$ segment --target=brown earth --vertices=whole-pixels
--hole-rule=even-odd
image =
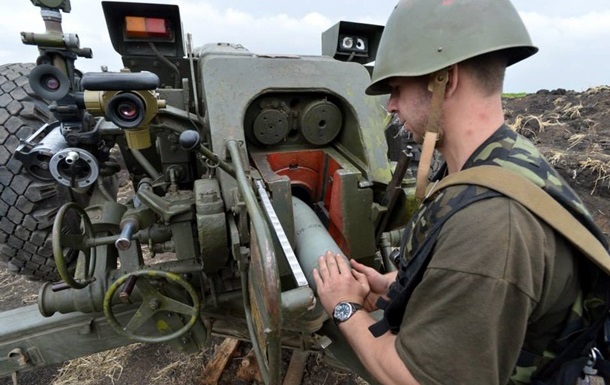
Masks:
[[[605,234],[610,238],[610,87],[603,86],[580,93],[564,90],[542,91],[519,98],[505,98],[504,103],[507,120],[511,126],[535,142],[546,156],[583,199]],[[23,385],[112,385],[165,384],[200,385],[202,371],[222,339],[214,338],[209,348],[195,355],[188,355],[175,352],[163,345],[145,345],[139,344],[98,354],[19,375],[19,383]],[[0,273],[0,311],[34,303],[39,284],[11,274],[1,268]],[[308,358],[302,385],[346,385],[365,384],[362,380],[353,375],[336,370],[324,364],[316,354],[311,354]],[[250,345],[242,342],[221,378],[220,384],[256,384],[256,381],[242,382],[234,376],[238,367],[249,351]],[[290,352],[286,351],[284,355],[284,371],[290,358]],[[1,378],[0,385],[11,385],[11,378]]]
[[[610,87],[602,86],[579,93],[560,89],[552,91],[542,90],[524,97],[504,100],[505,114],[509,124],[534,142],[541,150],[546,157],[581,197],[606,236],[610,236]]]

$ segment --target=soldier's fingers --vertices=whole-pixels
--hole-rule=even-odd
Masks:
[[[325,256],[320,256],[318,259],[318,268],[319,274],[323,281],[328,275],[328,269],[326,260]]]
[[[370,291],[370,286],[366,275],[359,272],[353,269],[351,271],[352,275],[360,285],[361,285],[367,289],[367,291]]]
[[[335,254],[335,258],[338,268],[341,273],[348,273],[351,269],[345,257],[340,254]]]
[[[363,279],[366,280],[366,275],[354,269],[352,269],[351,272],[354,278],[359,281]]]
[[[328,271],[329,275],[337,274],[339,273],[339,269],[334,253],[331,251],[327,251],[324,257]]]
[[[356,270],[366,275],[369,275],[375,273],[377,271],[370,267],[360,263],[353,259],[351,259],[350,262],[351,266]]]
[[[314,281],[316,285],[318,288],[323,284],[323,280],[318,269],[314,267],[313,271],[313,275]]]

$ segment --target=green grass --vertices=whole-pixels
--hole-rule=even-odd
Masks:
[[[527,93],[523,92],[519,93],[503,93],[502,96],[504,98],[512,99],[513,98],[518,98],[523,97],[527,95]]]

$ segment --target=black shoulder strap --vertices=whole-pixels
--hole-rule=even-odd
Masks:
[[[376,338],[389,330],[395,334],[399,331],[407,304],[415,289],[420,283],[432,257],[432,251],[435,245],[439,233],[445,222],[456,213],[473,203],[482,200],[500,196],[498,192],[488,189],[483,192],[476,192],[476,186],[470,186],[453,200],[450,206],[442,206],[443,213],[429,222],[430,228],[425,238],[406,264],[400,263],[397,280],[390,287],[388,294],[389,300],[380,297],[375,305],[384,310],[383,318],[368,328]],[[402,238],[400,252],[403,253],[408,241],[407,228]],[[434,212],[436,208],[428,207],[428,210]]]

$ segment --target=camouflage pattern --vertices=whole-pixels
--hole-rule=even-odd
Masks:
[[[388,295],[389,301],[379,299],[378,306],[384,310],[384,318],[369,329],[376,337],[389,330],[394,333],[398,333],[409,298],[420,281],[432,256],[432,250],[443,224],[455,213],[468,205],[480,200],[500,196],[501,194],[483,187],[472,185],[459,185],[446,188],[426,198],[406,227],[401,246],[401,257],[396,281],[391,285]],[[509,169],[535,183],[563,206],[598,238],[607,247],[605,238],[581,200],[562,177],[552,167],[530,141],[503,125],[484,143],[472,155],[462,169],[486,165],[498,166]],[[595,314],[591,318],[596,319],[604,308],[605,297],[598,284],[593,289],[580,296],[573,306],[571,315],[567,322],[564,330],[549,351],[533,353],[522,351],[510,383],[521,384],[529,384],[533,374],[556,356],[553,352],[562,351],[570,343],[575,332],[592,322],[582,314]],[[585,268],[591,270],[587,272],[596,281],[600,271],[589,262]]]
[[[582,201],[568,184],[546,160],[539,151],[530,141],[514,132],[504,125],[476,152],[471,157],[463,168],[467,168],[485,165],[496,165],[511,170],[525,177],[540,187],[562,205],[608,248],[608,245],[602,232],[597,226]],[[528,384],[533,374],[556,356],[555,352],[563,351],[572,340],[571,336],[591,322],[585,315],[593,319],[597,318],[604,307],[605,299],[602,288],[595,288],[585,296],[582,292],[574,304],[569,318],[562,332],[550,347],[548,351],[535,353],[523,351],[519,358],[512,380],[515,384]],[[600,271],[592,266],[587,266],[590,271],[587,275],[597,282]]]
[[[470,158],[464,166],[463,169],[484,165],[494,165],[506,168],[528,179],[540,187],[562,205],[598,238],[607,247],[603,233],[597,226],[582,201],[568,184],[547,161],[540,153],[538,149],[527,139],[513,131],[508,126],[503,126],[486,141]]]

